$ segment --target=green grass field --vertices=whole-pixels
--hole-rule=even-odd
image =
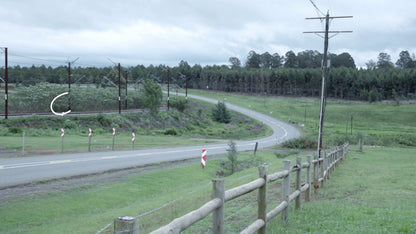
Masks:
[[[178,199],[174,202],[151,214],[139,218],[142,232],[147,233],[198,207],[210,199],[211,187],[210,182],[219,166],[220,159],[208,160],[208,166],[203,170],[198,163],[162,170],[146,171],[138,175],[119,182],[96,185],[84,185],[68,191],[61,191],[27,198],[5,204],[0,207],[1,218],[0,233],[94,233],[112,222],[113,218],[124,215],[136,216]],[[364,153],[350,151],[347,159],[336,170],[331,177],[310,203],[303,203],[302,210],[296,212],[291,205],[288,225],[281,225],[279,215],[268,224],[268,233],[279,233],[283,232],[294,233],[304,232],[319,233],[350,233],[355,232],[364,233],[414,233],[416,229],[416,185],[413,181],[415,176],[415,162],[416,148],[391,148],[378,147],[365,149]],[[252,193],[226,204],[226,233],[237,233],[256,219],[256,193]],[[225,178],[227,189],[249,182],[257,177],[257,168],[252,168]],[[259,157],[269,164],[269,172],[281,171],[283,159],[278,158],[272,153],[260,152]],[[208,217],[190,228],[186,233],[205,233],[210,227],[212,218]],[[271,185],[269,192],[269,210],[280,201],[281,195],[277,185]],[[285,158],[293,161],[296,154]],[[109,227],[106,231],[111,231],[113,227]]]
[[[390,146],[416,146],[416,103],[411,103],[398,105],[394,102],[386,103],[371,103],[329,99],[327,102],[324,127],[324,144],[338,144],[347,140],[354,143],[358,142],[358,136],[364,136],[367,144],[383,145]],[[225,101],[260,112],[297,125],[304,124],[304,130],[307,134],[313,136],[317,135],[318,129],[320,106],[320,100],[316,98],[267,97],[265,96],[256,96],[238,95],[227,93],[212,92],[193,90],[191,94],[201,95]],[[351,115],[352,117],[352,131],[351,128]]]
[[[197,208],[211,198],[211,180],[216,177],[216,171],[221,169],[220,162],[228,159],[208,159],[207,167],[203,170],[198,162],[161,170],[146,170],[138,174],[116,182],[78,186],[74,188],[26,197],[0,205],[0,233],[94,233],[113,222],[114,218],[122,215],[137,216],[160,207],[156,212],[139,217],[141,233],[147,233]],[[394,143],[395,147],[378,147],[366,146],[363,153],[350,151],[348,157],[335,171],[325,185],[311,201],[303,204],[301,211],[295,211],[292,203],[290,210],[289,223],[281,226],[279,215],[268,224],[268,233],[416,233],[416,184],[414,180],[416,173],[416,148]],[[363,134],[374,134],[392,136],[403,134],[414,135],[415,123],[407,123],[414,119],[415,105],[373,104],[330,101],[327,108],[328,118],[326,130],[341,135],[345,134],[345,119],[342,114],[331,114],[330,108],[338,108],[340,113],[349,107],[351,113],[364,113],[354,116],[354,130]],[[282,119],[303,123],[305,103],[309,103],[311,112],[307,112],[306,122],[307,130],[313,133],[315,122],[311,117],[319,113],[319,103],[314,99],[281,98],[277,99],[209,93],[223,100],[225,96],[228,101],[266,113]],[[226,233],[238,233],[257,218],[256,193],[251,193],[226,204]],[[250,182],[259,176],[255,167],[225,177],[227,189]],[[291,154],[287,158],[276,157],[275,153],[264,151],[258,153],[258,157],[269,165],[269,173],[282,170],[282,161],[288,159],[294,161],[298,154]],[[184,233],[206,233],[211,228],[211,215],[192,227]],[[271,184],[269,190],[269,210],[279,203],[281,196],[278,184]],[[251,152],[239,155],[240,160],[250,158]],[[113,227],[109,226],[103,233],[111,233]],[[364,114],[367,108],[370,114]],[[394,127],[388,127],[390,122]],[[356,145],[350,148],[356,150]]]

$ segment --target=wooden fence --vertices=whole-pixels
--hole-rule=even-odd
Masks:
[[[307,156],[307,162],[302,164],[302,157],[297,157],[296,164],[291,167],[291,161],[287,160],[283,161],[283,170],[272,174],[268,174],[268,167],[265,165],[259,167],[259,178],[246,184],[225,191],[225,183],[224,179],[217,179],[213,180],[212,199],[199,208],[185,215],[174,220],[168,224],[150,233],[154,234],[179,233],[204,218],[213,212],[213,224],[212,229],[213,233],[224,233],[224,205],[225,203],[250,192],[258,190],[258,212],[257,219],[240,233],[266,233],[267,222],[279,214],[281,214],[281,222],[284,223],[288,222],[289,208],[291,202],[295,199],[295,209],[301,209],[301,194],[305,193],[304,197],[306,202],[310,200],[312,184],[314,186],[314,190],[316,194],[319,187],[323,187],[325,182],[338,164],[345,158],[348,152],[348,143],[325,152],[320,159],[315,155],[314,161],[311,156]],[[267,195],[268,183],[282,179],[282,202],[277,206],[267,213]],[[291,172],[296,173],[294,191],[291,193]],[[306,168],[306,181],[302,183],[302,170]]]

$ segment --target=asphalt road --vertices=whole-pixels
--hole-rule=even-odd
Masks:
[[[209,155],[225,154],[228,144],[211,144],[209,145],[156,149],[125,151],[98,152],[90,153],[64,154],[45,156],[38,156],[22,158],[14,158],[0,159],[0,189],[19,185],[32,183],[46,180],[98,173],[108,171],[114,169],[119,169],[155,163],[196,158],[200,158],[202,149],[207,149],[207,166],[209,166]],[[300,136],[299,130],[288,124],[263,114],[238,106],[226,103],[227,108],[231,109],[256,119],[273,128],[273,135],[264,138],[244,141],[235,141],[238,151],[254,150],[256,142],[259,142],[258,148],[264,148],[278,144],[289,139],[295,138]],[[189,98],[199,99],[208,102],[217,104],[217,100],[192,95],[188,95]]]

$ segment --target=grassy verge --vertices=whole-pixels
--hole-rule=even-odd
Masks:
[[[221,142],[226,142],[226,140],[204,139],[194,139],[185,137],[163,136],[158,135],[152,136],[136,135],[134,147],[135,150],[159,147],[175,147],[181,145],[194,145],[211,144]],[[25,137],[25,146],[24,153],[25,155],[48,154],[56,154],[61,152],[62,142],[62,138],[58,135],[55,137],[50,137],[46,136],[40,137],[29,136]],[[89,143],[88,136],[73,136],[67,134],[64,138],[64,153],[88,152],[88,147]],[[22,150],[23,138],[14,136],[0,136],[0,142],[8,147],[6,149],[1,155],[18,156],[22,154]],[[111,133],[106,135],[101,135],[92,137],[91,144],[91,152],[112,150],[112,145],[113,139]],[[114,146],[114,150],[133,150],[133,145],[131,135],[124,133],[116,136]]]
[[[414,182],[416,161],[416,149],[402,148],[366,148],[364,153],[350,152],[348,158],[335,172],[324,188],[320,190],[318,196],[315,196],[314,201],[304,204],[300,212],[294,211],[292,207],[288,225],[281,226],[278,219],[269,226],[270,233],[279,233],[283,232],[292,233],[391,233],[416,233],[416,186]]]
[[[147,171],[119,182],[82,186],[66,191],[55,192],[4,204],[0,208],[1,220],[0,233],[94,233],[112,222],[113,218],[123,215],[137,216],[153,209],[167,205],[153,213],[140,217],[141,232],[147,233],[198,207],[210,199],[211,187],[210,180],[214,178],[222,159],[208,160],[208,166],[203,170],[198,163],[162,170]],[[275,218],[268,225],[268,233],[279,233],[283,232],[294,233],[304,232],[319,233],[350,233],[354,232],[379,233],[395,233],[399,232],[412,233],[416,232],[416,186],[413,182],[416,150],[411,148],[365,148],[365,153],[351,152],[348,157],[335,172],[311,202],[303,203],[302,210],[296,212],[292,204],[290,210],[289,223],[285,225],[280,224],[280,217]],[[251,193],[226,204],[226,233],[235,233],[240,231],[256,218],[256,193]],[[226,188],[229,189],[257,178],[258,174],[256,167],[226,177]],[[282,160],[293,160],[297,155],[291,155],[284,159],[268,152],[259,152],[259,157],[269,164],[269,172],[281,171],[282,167]],[[279,203],[281,198],[280,183],[269,186],[269,210]],[[211,218],[208,217],[190,228],[184,233],[204,233],[211,228]],[[252,156],[247,155],[239,155],[243,158]],[[111,227],[106,231],[112,231]]]

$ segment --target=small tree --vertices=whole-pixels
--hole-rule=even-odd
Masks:
[[[213,120],[222,123],[229,123],[231,120],[231,115],[226,106],[225,103],[221,102],[218,102],[218,103],[214,109],[212,111],[212,116]]]
[[[144,82],[143,86],[144,90],[143,99],[144,107],[149,109],[152,114],[157,114],[159,109],[161,105],[162,91],[160,86],[153,81],[148,79]]]
[[[236,146],[236,143],[232,141],[231,140],[228,144],[229,148],[227,150],[227,158],[229,159],[230,163],[231,174],[232,174],[236,171],[237,171],[238,162],[237,159],[238,154]]]

